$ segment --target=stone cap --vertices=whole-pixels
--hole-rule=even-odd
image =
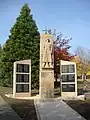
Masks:
[[[20,64],[31,64],[31,59],[27,60],[23,60],[13,62],[15,63]]]
[[[44,39],[42,40],[46,39],[50,39],[54,40],[53,35],[49,34],[41,34],[40,37],[40,39]]]

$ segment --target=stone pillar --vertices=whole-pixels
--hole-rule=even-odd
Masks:
[[[53,70],[54,66],[54,59],[53,44],[53,36],[50,34],[42,34],[40,38],[40,86],[39,88],[40,92],[39,90],[40,94],[40,98],[53,98],[54,96],[54,68]]]

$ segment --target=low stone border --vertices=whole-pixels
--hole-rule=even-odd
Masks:
[[[28,99],[29,100],[40,99],[38,95],[30,97],[13,97],[13,95],[11,94],[5,94],[5,96],[10,98],[17,99],[23,99],[27,100]]]
[[[43,99],[39,97],[39,95],[28,97],[16,97],[14,98],[12,94],[5,94],[5,96],[10,98],[17,99],[26,99],[35,100],[39,100],[39,103],[41,101],[46,102],[50,101],[51,102],[59,100],[85,100],[85,95],[80,95],[76,97],[65,97],[51,98],[43,98]]]
[[[38,120],[42,120],[41,119],[39,112],[36,101],[35,99],[34,102],[35,107]]]

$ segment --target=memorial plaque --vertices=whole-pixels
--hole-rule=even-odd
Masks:
[[[75,71],[74,65],[62,65],[62,73],[74,73]]]
[[[17,93],[22,92],[29,92],[29,84],[16,84],[16,92],[19,92]]]
[[[16,71],[17,72],[23,72],[21,73],[25,72],[23,73],[29,73],[29,65],[27,64],[17,64]]]
[[[18,61],[14,62],[13,77],[13,97],[27,97],[31,96],[31,60],[20,60],[22,61]]]
[[[29,82],[29,75],[27,74],[16,74],[16,82]]]
[[[69,74],[67,75],[62,75],[62,82],[75,82],[75,74]]]
[[[68,65],[62,65],[62,73],[68,73]]]
[[[62,84],[62,92],[75,92],[75,84]]]

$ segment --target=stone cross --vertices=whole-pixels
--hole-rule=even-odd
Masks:
[[[51,32],[52,34],[51,29],[49,29],[45,28],[45,30],[41,30],[45,32],[45,34],[51,34]]]
[[[41,30],[45,32],[46,35],[48,33],[48,29],[46,27],[45,30]]]

